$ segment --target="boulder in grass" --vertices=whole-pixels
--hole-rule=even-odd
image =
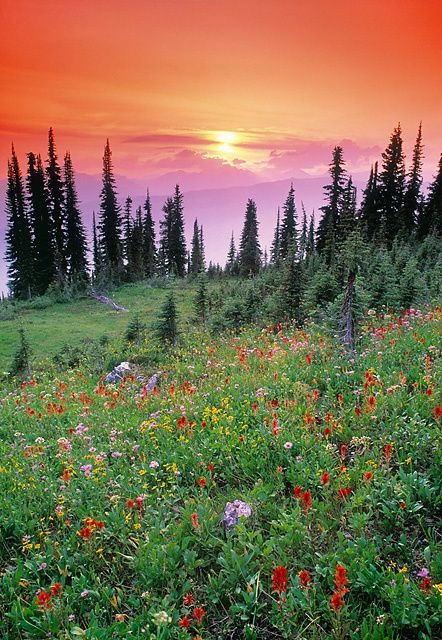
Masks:
[[[117,384],[121,382],[125,376],[129,374],[133,366],[128,362],[123,362],[118,365],[106,376],[105,381],[108,384]]]
[[[239,500],[235,500],[226,504],[221,520],[221,524],[225,527],[226,530],[230,530],[234,528],[238,523],[241,516],[246,518],[250,518],[252,514],[252,510],[251,506],[247,503],[243,501]]]

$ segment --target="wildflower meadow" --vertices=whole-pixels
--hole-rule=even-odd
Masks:
[[[441,307],[408,310],[399,316],[365,314],[360,323],[360,337],[354,357],[345,352],[340,342],[318,325],[308,322],[302,331],[291,326],[250,327],[216,337],[202,329],[190,330],[175,350],[170,350],[160,363],[160,370],[138,368],[113,385],[81,362],[73,368],[37,370],[20,384],[12,381],[3,384],[0,399],[0,633],[3,639],[49,638],[98,640],[116,638],[203,640],[214,638],[276,639],[433,640],[442,637],[442,550],[440,524],[442,497]],[[148,390],[146,379],[157,373],[158,383]]]

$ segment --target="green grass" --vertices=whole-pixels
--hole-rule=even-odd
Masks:
[[[128,313],[114,311],[109,307],[91,298],[87,298],[64,303],[53,303],[45,309],[35,309],[30,305],[20,304],[13,307],[9,305],[0,307],[0,372],[7,370],[18,344],[17,326],[20,322],[25,329],[35,360],[38,361],[56,354],[66,345],[76,346],[86,339],[94,340],[105,334],[115,337],[123,333],[131,316],[139,312],[145,325],[150,325],[155,321],[166,294],[166,289],[149,286],[145,283],[121,286],[109,295],[114,301],[128,309]],[[181,283],[175,289],[178,312],[183,330],[191,322],[195,284]],[[2,312],[7,319],[2,319]]]

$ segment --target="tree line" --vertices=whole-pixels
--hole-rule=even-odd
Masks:
[[[9,287],[12,297],[22,299],[43,294],[52,288],[72,287],[80,290],[92,284],[103,287],[123,282],[132,282],[155,276],[195,276],[199,274],[253,277],[266,270],[276,270],[285,284],[286,309],[299,308],[303,279],[328,277],[329,286],[342,286],[351,263],[359,261],[369,245],[387,270],[398,245],[422,243],[429,236],[439,240],[442,236],[442,155],[434,178],[425,197],[422,188],[422,165],[423,157],[422,128],[420,124],[409,169],[406,171],[401,128],[399,124],[393,131],[380,165],[376,162],[373,166],[359,207],[351,175],[346,171],[343,148],[337,145],[333,150],[328,183],[324,187],[324,204],[320,209],[322,214],[316,229],[313,213],[308,217],[303,205],[299,224],[293,184],[277,217],[270,255],[261,249],[256,203],[251,199],[247,201],[243,228],[237,249],[232,233],[225,266],[206,264],[203,229],[195,219],[191,247],[187,250],[184,232],[183,195],[178,184],[165,203],[157,242],[148,189],[143,206],[133,211],[133,200],[128,196],[122,209],[119,203],[109,141],[105,144],[99,217],[93,215],[92,246],[92,264],[88,265],[88,250],[85,227],[82,221],[71,157],[67,151],[61,167],[56,152],[53,130],[49,130],[47,159],[44,164],[40,155],[28,152],[26,179],[22,175],[14,148],[9,161],[6,201],[8,224],[6,237]]]

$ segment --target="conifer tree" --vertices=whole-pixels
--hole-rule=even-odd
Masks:
[[[359,216],[360,218],[362,228],[368,239],[372,239],[379,227],[381,219],[381,214],[378,201],[379,196],[378,189],[378,163],[377,162],[371,167],[370,176],[366,187],[363,193],[363,197]]]
[[[189,274],[196,275],[203,270],[202,258],[201,241],[201,235],[197,220],[195,218],[191,249],[190,261],[190,265]]]
[[[147,278],[153,277],[155,275],[157,254],[156,249],[156,242],[154,222],[152,216],[151,204],[150,199],[149,190],[147,190],[146,199],[144,205],[143,230],[143,251],[144,273]]]
[[[205,247],[204,240],[203,227],[201,224],[200,231],[200,251],[201,255],[200,272],[205,272],[206,268]]]
[[[344,167],[343,150],[341,146],[336,146],[333,151],[332,157],[332,161],[329,166],[329,171],[332,182],[324,187],[324,195],[327,203],[319,209],[324,213],[318,225],[316,247],[319,254],[323,254],[327,264],[331,265],[334,259],[335,248],[336,244],[336,230],[340,214],[346,178],[346,172]]]
[[[271,265],[277,265],[280,259],[281,249],[281,240],[280,217],[280,210],[278,206],[277,221],[275,229],[274,236],[271,247],[270,260]]]
[[[23,327],[21,325],[18,330],[20,343],[14,355],[13,359],[9,368],[9,372],[12,376],[16,376],[23,379],[29,378],[32,372],[31,359],[32,352]]]
[[[207,319],[208,307],[208,301],[207,280],[206,276],[203,274],[198,277],[198,286],[196,295],[195,300],[195,313],[196,319],[200,322],[205,323]]]
[[[66,243],[65,254],[68,276],[71,282],[85,282],[88,280],[87,267],[87,247],[86,232],[82,220],[80,211],[73,167],[70,152],[66,152],[64,160],[64,176],[65,198],[66,232]]]
[[[49,286],[54,281],[56,268],[55,257],[55,250],[53,232],[47,198],[44,173],[41,157],[29,152],[28,157],[27,188],[28,192],[29,214],[30,225],[33,233],[33,255],[35,290],[40,295],[45,293]]]
[[[95,212],[94,210],[93,215],[93,276],[95,281],[102,270],[103,264],[102,254],[99,237],[98,236],[96,223]]]
[[[173,210],[170,230],[169,247],[170,273],[177,275],[179,277],[185,277],[186,257],[187,252],[184,231],[183,204],[183,196],[177,183],[175,190],[173,201]]]
[[[428,190],[427,197],[423,208],[418,217],[418,225],[417,234],[419,239],[422,239],[429,234],[433,233],[437,236],[442,237],[442,153],[438,165],[438,171]]]
[[[289,248],[293,243],[295,250],[295,255],[297,250],[297,240],[296,217],[295,194],[294,188],[292,183],[287,197],[283,207],[283,215],[281,223],[280,236],[280,248],[279,255],[280,259],[285,259],[288,254]]]
[[[423,156],[422,133],[422,123],[419,124],[417,137],[413,152],[412,163],[407,178],[408,178],[405,190],[402,213],[400,222],[400,226],[406,235],[410,235],[415,229],[417,219],[422,210],[423,202],[423,197],[421,192],[422,180],[422,162]]]
[[[229,249],[227,257],[227,261],[225,269],[226,274],[231,275],[238,275],[238,259],[234,239],[234,235],[232,230],[231,241],[230,239]]]
[[[172,346],[176,345],[178,335],[177,318],[177,313],[174,295],[172,291],[170,291],[166,298],[162,308],[157,322],[155,323],[154,328],[156,337],[161,341]]]
[[[138,281],[143,279],[144,275],[144,263],[143,240],[143,228],[142,211],[141,206],[137,208],[135,219],[132,223],[130,238],[129,254],[130,256],[130,268],[129,279],[132,281]]]
[[[355,229],[357,224],[356,215],[356,189],[353,185],[352,177],[350,176],[348,180],[343,193],[340,213],[336,228],[336,240],[337,246],[341,246],[349,236]]]
[[[121,229],[122,222],[120,206],[118,205],[114,174],[113,173],[112,154],[108,139],[105,146],[103,161],[102,188],[100,195],[100,219],[98,227],[100,232],[100,241],[102,248],[103,266],[107,268],[112,280],[119,280],[121,276],[123,268],[123,247]]]
[[[401,127],[399,123],[391,135],[389,144],[382,156],[383,160],[382,170],[379,175],[379,209],[381,214],[385,219],[387,239],[388,244],[391,245],[401,225],[401,216],[403,203],[405,184],[405,169]]]
[[[300,260],[304,260],[306,255],[307,239],[307,216],[304,204],[305,203],[301,202],[302,214],[303,212],[301,232],[299,240],[299,256]]]
[[[62,282],[66,273],[67,265],[65,251],[65,228],[66,224],[65,217],[65,203],[64,188],[61,168],[58,162],[55,145],[53,130],[51,126],[48,136],[48,157],[46,171],[47,182],[48,200],[55,242],[56,262],[58,266],[58,277]]]
[[[315,250],[315,231],[314,227],[315,223],[314,212],[311,213],[309,224],[306,246],[306,257],[309,257],[314,254]]]
[[[8,286],[14,298],[22,299],[31,298],[33,293],[34,275],[34,266],[32,246],[32,233],[26,209],[24,185],[17,157],[12,145],[12,156],[8,164],[8,173],[6,199],[7,227],[6,238],[6,253],[8,280]]]
[[[132,206],[133,202],[131,197],[129,195],[125,201],[124,209],[123,224],[123,240],[124,256],[126,260],[126,271],[129,275],[132,268],[131,244],[132,228]]]
[[[256,210],[256,204],[252,199],[248,199],[246,210],[245,219],[240,242],[239,255],[239,264],[240,274],[244,276],[255,276],[259,272],[261,264],[261,251],[258,236],[258,224]]]
[[[300,264],[296,257],[297,252],[295,242],[292,240],[289,245],[288,252],[282,264],[281,275],[281,283],[278,290],[278,302],[279,320],[295,319],[300,320],[300,306],[302,286],[302,272]]]

